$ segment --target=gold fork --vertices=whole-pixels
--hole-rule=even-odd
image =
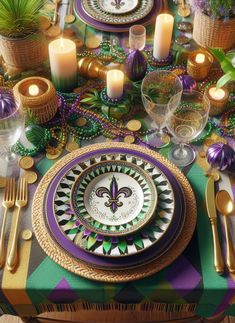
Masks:
[[[18,235],[19,217],[21,209],[22,208],[26,206],[28,201],[28,191],[27,182],[24,178],[20,178],[18,184],[15,204],[17,208],[16,218],[16,222],[15,224],[13,238],[12,242],[8,256],[7,262],[7,266],[8,270],[13,271],[15,268],[18,262]]]
[[[6,254],[5,245],[5,230],[7,215],[9,209],[14,206],[15,202],[15,178],[11,178],[6,181],[6,185],[2,205],[5,209],[3,217],[1,230],[0,241],[0,268],[4,267]]]

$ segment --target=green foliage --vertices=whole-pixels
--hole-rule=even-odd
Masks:
[[[221,88],[223,86],[227,83],[231,81],[235,81],[235,68],[233,65],[232,61],[235,57],[234,53],[229,53],[225,54],[225,52],[221,49],[216,49],[210,49],[210,51],[218,61],[220,64],[223,71],[225,75],[224,75],[218,80],[217,84],[217,88]]]
[[[233,6],[235,5],[235,1],[233,0],[211,0],[207,1],[209,2],[210,9],[213,16],[218,17],[222,16],[222,17],[231,15]]]
[[[46,0],[0,0],[0,34],[7,37],[13,38],[17,38],[26,36],[38,30],[39,24],[39,20],[40,12],[39,12]]]

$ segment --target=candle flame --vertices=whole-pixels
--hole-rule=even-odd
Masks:
[[[201,54],[197,54],[195,59],[196,63],[199,63],[200,64],[205,62],[205,55],[200,53]]]
[[[64,47],[64,41],[62,37],[60,39],[60,45],[63,49]]]
[[[29,88],[29,95],[33,96],[37,96],[39,93],[39,87],[36,85],[30,85]]]

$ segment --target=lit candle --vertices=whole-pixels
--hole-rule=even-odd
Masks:
[[[196,63],[201,64],[205,62],[205,55],[201,53],[200,53],[196,55],[195,60]]]
[[[216,89],[216,87],[211,87],[209,90],[209,94],[212,99],[218,101],[223,100],[225,96],[225,91],[222,89]]]
[[[166,14],[161,14],[159,15],[158,15],[156,20],[155,31],[153,49],[153,56],[158,60],[166,59],[168,56],[170,51],[172,36],[173,31],[174,19],[172,15]]]
[[[213,61],[213,57],[209,52],[204,50],[205,51],[199,50],[201,51],[194,51],[189,53],[188,55],[187,68],[187,72],[193,79],[197,81],[201,81],[205,79],[208,75],[212,65]]]
[[[208,98],[210,102],[210,109],[209,114],[211,117],[216,116],[222,114],[225,109],[226,109],[229,98],[229,90],[225,87],[217,89],[215,84],[214,84],[212,85],[206,89],[206,95]]]
[[[107,84],[107,94],[109,98],[115,99],[121,97],[123,93],[124,81],[124,74],[122,71],[118,70],[111,70],[107,72],[107,78],[106,76]]]
[[[58,90],[68,92],[74,89],[77,85],[77,68],[76,45],[72,40],[60,38],[62,39],[57,39],[53,41],[49,44],[49,54],[51,73],[53,82]]]
[[[30,85],[28,91],[30,96],[38,96],[39,94],[39,87],[36,85]]]

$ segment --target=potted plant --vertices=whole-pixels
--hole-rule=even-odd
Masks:
[[[228,49],[232,48],[235,44],[235,0],[190,0],[190,4],[194,12],[195,10],[193,37],[196,42],[200,45],[204,47]]]
[[[45,0],[0,0],[0,51],[4,60],[8,67],[18,68],[23,70],[41,65],[47,57],[47,46],[45,38],[39,29],[39,24],[40,10]]]

